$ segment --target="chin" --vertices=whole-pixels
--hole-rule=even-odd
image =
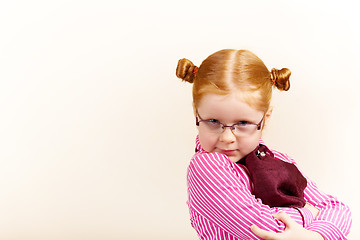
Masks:
[[[239,156],[229,156],[227,157],[231,160],[230,161],[235,163],[236,162],[240,160],[242,158]]]

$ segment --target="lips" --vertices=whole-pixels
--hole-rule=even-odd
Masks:
[[[235,154],[236,152],[236,150],[227,150],[221,149],[220,152],[228,156],[230,155],[230,156]]]

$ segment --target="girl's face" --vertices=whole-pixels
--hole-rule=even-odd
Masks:
[[[263,122],[268,120],[271,114],[271,109],[266,114],[251,107],[240,99],[236,93],[226,95],[207,94],[203,97],[198,107],[195,111],[195,114],[203,120],[211,120],[210,124],[218,121],[227,126],[239,123],[247,123],[258,124],[263,118]],[[257,147],[262,133],[262,128],[258,131],[255,125],[248,125],[252,128],[250,132],[238,136],[234,134],[230,127],[226,127],[224,131],[214,133],[214,131],[210,131],[205,122],[200,122],[198,127],[200,144],[206,152],[218,152],[227,155],[232,162],[236,162],[247,155]]]

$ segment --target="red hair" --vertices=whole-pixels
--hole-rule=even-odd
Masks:
[[[285,68],[280,70],[274,69],[269,71],[261,59],[251,52],[246,50],[240,50],[226,49],[214,53],[205,59],[199,67],[195,66],[189,59],[180,59],[177,66],[176,75],[183,80],[193,84],[193,102],[195,107],[198,106],[203,96],[210,93],[224,95],[229,94],[237,90],[240,91],[240,95],[241,99],[254,108],[260,111],[266,112],[269,107],[272,94],[272,87],[274,86],[281,90],[287,91],[290,87],[289,77],[291,73],[289,69]]]

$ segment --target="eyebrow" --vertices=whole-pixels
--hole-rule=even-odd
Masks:
[[[241,117],[243,118],[239,118],[242,120],[237,120],[233,122],[235,124],[241,122],[256,123],[256,121],[250,120],[248,119],[250,118],[245,117]],[[212,117],[203,118],[203,116],[200,116],[198,112],[197,115],[198,113],[199,117],[205,120],[215,119],[216,120],[220,121],[221,123],[225,123],[225,121],[220,120],[220,118]],[[230,124],[228,123],[226,121],[226,124]]]
[[[212,113],[208,115],[211,117],[205,117],[202,115],[200,115],[198,110],[196,108],[196,113],[201,119],[206,120],[214,119],[220,121],[222,123],[230,124],[231,123],[220,120],[221,119],[221,115],[220,117],[213,117],[214,115]],[[245,121],[249,123],[252,123],[257,124],[257,119],[253,120],[249,120],[251,119],[248,117],[240,117],[242,118],[238,118],[236,119],[240,119],[242,120],[237,120],[232,123],[235,124],[240,122]],[[216,113],[215,115],[217,115]]]

